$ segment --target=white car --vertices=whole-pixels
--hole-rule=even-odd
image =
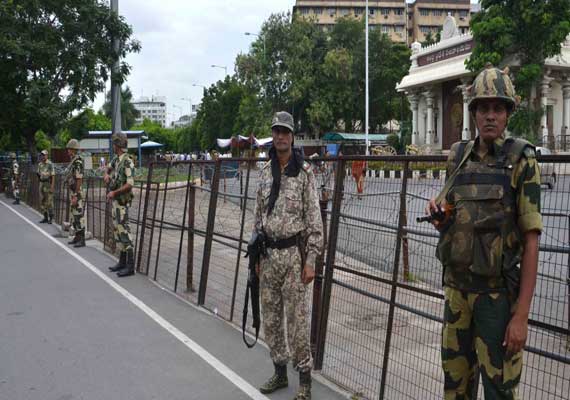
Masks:
[[[541,184],[546,185],[549,189],[553,189],[556,183],[556,175],[553,163],[540,163],[541,177]],[[543,147],[536,147],[536,154],[540,156],[541,155],[552,155],[551,151],[547,148]]]

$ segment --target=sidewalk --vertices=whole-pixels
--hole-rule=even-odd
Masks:
[[[141,275],[119,280],[106,269],[116,261],[99,250],[100,243],[88,241],[88,246],[76,251],[52,236],[59,232],[56,226],[37,225],[38,214],[25,206],[10,206],[3,198],[0,203],[0,325],[0,399],[68,400],[77,399],[95,400],[108,399],[293,399],[298,379],[290,367],[290,387],[265,398],[256,389],[273,370],[266,347],[259,345],[249,351],[243,343],[240,332],[224,321],[179,299]],[[340,399],[347,398],[314,380],[313,399]]]

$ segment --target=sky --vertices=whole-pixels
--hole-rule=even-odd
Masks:
[[[258,33],[263,22],[273,13],[291,11],[295,0],[119,0],[119,12],[133,28],[133,37],[141,42],[142,48],[139,53],[129,55],[125,61],[133,67],[126,83],[133,93],[133,97],[157,95],[167,97],[168,123],[184,114],[188,114],[190,110],[190,101],[181,99],[191,99],[193,104],[199,104],[204,88],[191,86],[196,83],[207,87],[224,77],[224,70],[220,68],[211,68],[213,64],[227,67],[228,74],[234,73],[234,60],[239,53],[247,53],[256,36],[245,36],[245,32]],[[95,100],[94,107],[97,111],[105,101],[102,93]]]
[[[119,0],[119,12],[133,28],[133,37],[140,41],[142,46],[140,53],[129,55],[125,61],[133,67],[126,83],[131,89],[135,99],[141,96],[165,96],[167,100],[167,124],[190,112],[190,99],[193,104],[198,104],[201,100],[203,89],[192,84],[202,85],[207,87],[224,77],[224,70],[220,68],[211,68],[213,64],[227,67],[228,74],[233,73],[235,57],[240,53],[247,53],[256,36],[245,36],[245,32],[258,33],[262,24],[271,14],[291,11],[296,0]],[[104,95],[100,94],[96,99],[93,106],[97,111],[104,103]]]

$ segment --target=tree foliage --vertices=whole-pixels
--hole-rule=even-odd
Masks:
[[[51,137],[55,136],[72,112],[81,109],[95,98],[96,94],[102,91],[109,74],[110,67],[119,56],[124,59],[127,54],[139,50],[139,44],[131,38],[132,29],[124,20],[110,13],[107,0],[3,0],[0,4],[0,91],[0,132],[10,134],[14,138],[23,137],[31,153],[35,155],[35,133],[40,129]],[[130,66],[123,61],[116,81],[120,82],[129,74]],[[122,44],[118,55],[110,44],[113,38],[118,38]]]

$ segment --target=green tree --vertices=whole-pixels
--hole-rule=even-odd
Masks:
[[[79,139],[83,138],[88,131],[102,131],[111,130],[111,120],[104,114],[100,111],[96,113],[92,108],[86,108],[85,110],[70,119],[66,124],[65,128],[69,133],[69,137]]]
[[[195,118],[190,125],[181,128],[176,132],[177,142],[177,151],[183,153],[188,153],[200,150],[201,137],[198,128],[198,123]]]
[[[123,90],[121,87],[121,128],[124,130],[130,130],[135,123],[137,118],[140,117],[140,112],[136,109],[132,103],[133,94],[128,86]],[[104,103],[103,108],[104,113],[110,121],[112,119],[112,105],[110,99]]]
[[[0,3],[0,91],[0,132],[23,138],[34,159],[36,152],[35,133],[41,129],[49,136],[54,137],[73,110],[79,110],[94,99],[97,93],[101,92],[109,75],[110,67],[118,57],[124,59],[127,54],[141,49],[139,43],[131,38],[132,30],[122,17],[111,14],[106,0],[5,0]],[[116,82],[120,82],[130,73],[130,66],[123,61]],[[118,55],[110,45],[112,38],[118,38],[122,44]]]
[[[476,45],[470,58],[466,64],[471,71],[478,72],[489,62],[498,66],[513,64],[513,71],[518,92],[526,102],[517,112],[517,121],[525,121],[533,124],[515,123],[517,130],[513,133],[533,136],[538,130],[537,110],[541,112],[539,104],[535,104],[537,83],[543,76],[545,59],[560,54],[561,44],[570,32],[570,2],[566,0],[481,0],[482,11],[473,16],[470,24]]]
[[[178,143],[177,132],[173,129],[166,128],[162,127],[159,123],[151,120],[146,117],[141,124],[132,127],[133,130],[144,130],[146,135],[152,141],[160,143],[164,145],[164,150],[169,151],[176,151]]]

